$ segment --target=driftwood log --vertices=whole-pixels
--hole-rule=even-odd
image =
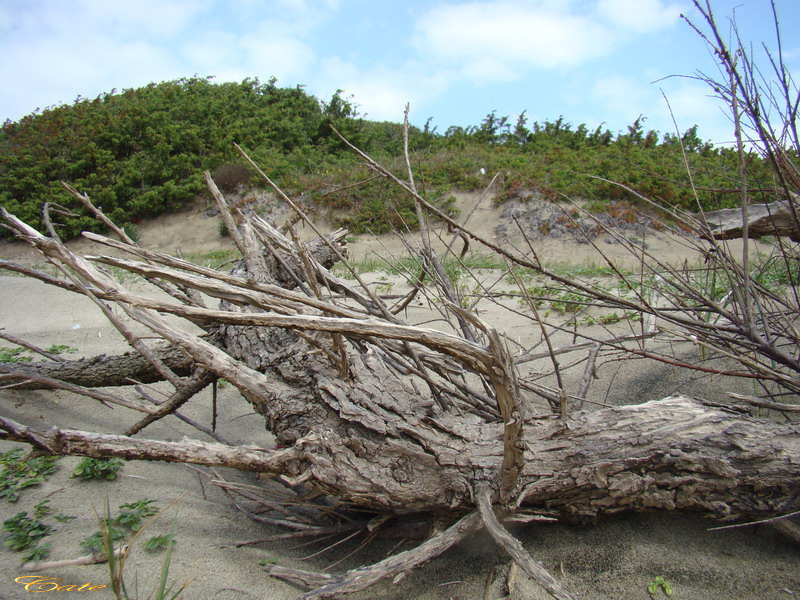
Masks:
[[[426,275],[438,284],[438,304],[452,325],[445,331],[407,324],[370,290],[333,276],[328,267],[345,256],[344,232],[306,244],[292,240],[257,216],[233,218],[209,176],[208,181],[244,259],[228,275],[92,233],[86,237],[128,253],[132,258],[74,256],[55,236],[45,237],[4,211],[7,224],[51,262],[65,268],[66,281],[6,262],[0,265],[92,297],[136,350],[126,356],[2,367],[2,382],[20,387],[60,387],[143,412],[142,421],[129,431],[110,434],[58,428],[37,429],[0,416],[0,438],[25,442],[46,453],[182,462],[238,468],[271,477],[304,494],[323,494],[341,504],[388,515],[431,514],[449,525],[415,548],[380,563],[340,575],[318,574],[273,567],[271,573],[312,589],[304,598],[323,597],[359,590],[384,577],[399,575],[442,552],[482,526],[555,598],[575,597],[535,562],[502,526],[504,517],[521,512],[579,522],[626,510],[682,510],[727,522],[778,517],[800,510],[800,425],[754,418],[743,410],[682,396],[630,406],[573,412],[568,399],[526,379],[520,361],[512,358],[500,333],[459,304],[429,243],[421,249]],[[219,377],[233,384],[263,417],[278,446],[269,448],[187,440],[172,443],[132,436],[155,420],[175,411],[193,395]],[[173,396],[159,406],[97,387],[171,381]],[[140,275],[173,295],[171,301],[125,290],[101,265],[115,266]],[[147,345],[106,307],[111,302],[163,341]],[[163,314],[179,316],[204,329],[200,335],[175,326]],[[207,307],[200,295],[219,300],[219,307]],[[545,410],[531,400],[536,394],[546,399]]]
[[[747,237],[756,239],[768,236],[778,236],[787,237],[796,242],[800,241],[800,221],[797,210],[797,196],[792,199],[785,201],[777,201],[766,204],[754,204],[747,207],[747,217],[745,221],[742,208],[734,208],[711,211],[695,216],[708,224],[710,235],[719,240],[738,239],[744,237],[746,228]]]

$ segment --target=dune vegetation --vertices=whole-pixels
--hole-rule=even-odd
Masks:
[[[204,192],[203,170],[210,170],[223,192],[234,192],[257,182],[233,145],[238,144],[285,190],[312,205],[339,210],[342,224],[354,231],[384,232],[396,227],[417,227],[417,216],[410,198],[363,165],[334,133],[334,127],[354,144],[400,174],[405,167],[400,160],[404,143],[401,123],[371,121],[359,115],[355,104],[339,92],[327,101],[313,97],[301,87],[283,88],[251,78],[238,83],[216,83],[210,78],[195,77],[106,93],[92,99],[78,97],[72,104],[48,107],[14,122],[7,121],[0,131],[0,205],[40,230],[44,203],[62,206],[71,213],[59,217],[60,234],[66,238],[101,227],[60,184],[62,180],[88,196],[117,224],[133,223],[177,209]],[[736,205],[738,166],[735,150],[704,142],[696,125],[680,135],[647,130],[643,115],[622,132],[571,124],[565,117],[531,123],[525,113],[514,119],[491,112],[477,126],[454,126],[441,133],[429,125],[409,129],[409,145],[415,161],[415,178],[421,191],[439,208],[451,211],[450,192],[480,190],[499,172],[498,200],[533,196],[582,198],[600,201],[637,198],[631,190],[666,206],[695,210],[699,202],[706,211]],[[748,163],[750,185],[756,199],[774,187],[764,163],[755,156]],[[694,192],[687,175],[686,159],[692,168]]]

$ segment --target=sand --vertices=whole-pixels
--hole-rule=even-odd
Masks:
[[[252,521],[232,506],[221,491],[191,467],[176,464],[128,462],[115,481],[80,481],[70,476],[79,458],[61,457],[59,471],[43,485],[25,490],[17,504],[0,503],[0,518],[6,519],[47,499],[54,511],[77,517],[65,524],[55,524],[50,561],[84,555],[78,543],[97,529],[96,511],[147,498],[163,508],[177,501],[142,537],[166,533],[174,523],[177,542],[169,576],[178,581],[190,580],[185,599],[287,599],[297,597],[299,589],[267,576],[259,561],[320,571],[358,546],[360,539],[321,553],[335,539],[299,548],[296,541],[235,548],[234,543],[284,532]],[[648,599],[647,585],[660,575],[673,586],[673,598],[703,600],[735,598],[786,599],[800,596],[800,549],[762,526],[711,532],[712,523],[687,515],[627,514],[604,519],[592,526],[579,528],[558,524],[541,524],[514,529],[526,548],[581,599]],[[89,301],[22,277],[0,277],[0,328],[39,345],[64,344],[78,348],[79,356],[125,351],[125,343]],[[352,597],[366,599],[482,599],[491,574],[487,598],[503,598],[510,560],[482,533],[411,574],[397,585],[387,582]],[[38,427],[50,424],[116,434],[138,418],[122,408],[109,409],[67,392],[0,390],[0,414]],[[678,392],[721,397],[732,384],[710,378],[693,378],[668,367],[639,362],[603,365],[592,398],[614,404],[656,399]],[[230,240],[218,237],[217,218],[205,216],[205,205],[140,225],[141,244],[159,251],[203,252],[231,246]],[[260,419],[231,385],[220,388],[218,431],[233,443],[273,444]],[[156,583],[162,556],[137,547],[132,551],[126,570],[130,590],[136,580],[140,591],[131,597],[146,598]],[[589,264],[603,261],[591,246],[568,239],[536,240],[535,249],[545,259]],[[4,548],[0,553],[0,598],[29,598],[29,592],[13,579],[23,576],[18,555]],[[69,585],[108,584],[106,565],[62,567],[40,573]],[[185,436],[209,439],[173,416],[148,427],[140,436],[176,441]],[[645,240],[650,250],[674,260],[701,260],[668,235],[653,233]],[[403,247],[394,240],[359,236],[351,251],[356,260],[374,254],[400,253]],[[336,570],[377,561],[397,549],[397,539],[375,542],[338,566]],[[482,235],[493,236],[499,209],[483,201],[470,219]],[[211,421],[210,394],[207,390],[185,406],[184,413],[204,423]],[[522,574],[509,598],[534,599],[549,597]],[[522,344],[532,342],[539,334],[505,316],[499,326],[514,333]],[[0,257],[21,261],[37,261],[23,245],[6,243],[0,246]],[[378,273],[367,276],[370,281],[391,285],[391,293],[402,293],[403,281]],[[431,318],[428,307],[414,305],[406,316],[411,322]],[[221,470],[231,480],[260,485],[255,475]],[[490,322],[499,318],[496,306],[481,307],[481,317]],[[95,251],[84,240],[69,244],[79,252]],[[108,590],[84,592],[85,597],[112,598]],[[475,197],[461,196],[459,200],[464,215]],[[618,244],[603,243],[609,254],[622,252]],[[2,441],[0,451],[20,446]],[[485,272],[488,281],[497,275]]]

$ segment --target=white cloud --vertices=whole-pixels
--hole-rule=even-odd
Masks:
[[[417,23],[414,45],[422,57],[445,65],[461,76],[479,82],[515,81],[535,69],[555,70],[578,67],[609,55],[631,37],[651,33],[674,25],[686,2],[669,2],[665,0],[477,0],[472,2],[441,4],[423,13]]]
[[[191,37],[180,46],[180,52],[182,56],[190,65],[194,65],[198,72],[218,74],[220,70],[240,63],[240,51],[238,45],[238,37],[231,32],[216,30],[208,30]]]
[[[678,131],[682,132],[695,124],[699,126],[699,133],[702,138],[711,140],[715,145],[730,144],[734,137],[731,119],[721,101],[713,95],[708,86],[699,82],[685,79],[673,79],[662,83],[663,94],[667,98],[661,97],[663,112],[666,116],[671,108]],[[675,127],[670,120],[670,132],[675,132]]]
[[[145,0],[109,2],[105,0],[77,0],[70,2],[55,0],[0,0],[0,16],[8,18],[0,21],[0,69],[14,85],[0,93],[0,118],[18,118],[36,108],[74,100],[78,94],[89,97],[114,88],[137,87],[148,83],[197,75],[215,75],[222,80],[240,80],[246,77],[277,77],[282,84],[290,85],[307,80],[317,59],[307,40],[337,6],[338,0],[284,0],[283,5],[271,4],[268,13],[263,3],[252,0]],[[232,22],[237,22],[237,30],[230,29]]]
[[[459,69],[465,75],[473,79],[487,81],[512,79],[522,70],[528,67],[551,68],[576,65],[605,54],[613,44],[606,29],[589,16],[565,12],[571,2],[544,2],[526,3],[502,0],[497,1],[438,6],[425,13],[418,22],[415,44],[421,53]]]
[[[341,0],[277,0],[278,4],[288,9],[301,13],[310,13],[318,11],[320,7],[330,10],[334,10],[338,8]]]
[[[698,82],[681,78],[668,79],[655,84],[642,83],[643,80],[619,76],[610,76],[599,80],[590,88],[590,96],[609,121],[630,124],[641,114],[648,119],[642,124],[645,129],[654,129],[663,134],[682,133],[694,125],[698,125],[700,137],[717,145],[729,144],[733,138],[731,122],[720,101],[712,96],[708,87]]]
[[[78,96],[91,97],[114,88],[134,87],[179,76],[180,68],[172,54],[158,45],[145,41],[116,39],[103,33],[85,32],[80,37],[80,45],[66,36],[44,36],[24,48],[24,62],[16,52],[0,52],[0,70],[15,85],[7,86],[0,97],[0,117],[18,118],[36,108],[71,102]]]
[[[412,113],[418,115],[428,101],[443,91],[447,84],[447,77],[424,73],[421,65],[409,63],[399,68],[375,67],[364,71],[354,63],[333,57],[322,61],[320,72],[323,74],[310,91],[321,98],[326,99],[338,89],[342,89],[345,96],[352,96],[360,114],[366,114],[370,119],[398,121],[402,119],[405,104],[410,103]]]
[[[238,42],[241,53],[243,66],[254,74],[261,74],[269,76],[274,76],[283,83],[287,83],[304,79],[315,60],[315,54],[310,46],[297,37],[282,35],[281,28],[271,24],[263,24],[259,28],[241,37]]]
[[[680,15],[687,7],[677,4],[666,4],[660,0],[598,0],[597,9],[599,15],[609,23],[621,29],[640,34],[652,32],[671,25],[678,19]]]
[[[610,121],[620,121],[631,124],[640,114],[651,117],[650,107],[654,108],[657,98],[651,86],[642,85],[640,81],[635,79],[616,75],[600,78],[595,82],[590,91],[591,98],[603,109],[599,112],[607,116]]]
[[[202,0],[139,0],[133,2],[98,0],[80,0],[80,2],[64,4],[73,15],[72,19],[88,26],[95,30],[127,37],[133,35],[138,37],[144,35],[160,36],[173,35],[184,30],[195,17],[209,7],[209,2]]]

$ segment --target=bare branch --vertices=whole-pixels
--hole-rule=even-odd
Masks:
[[[481,517],[484,525],[493,538],[514,560],[519,566],[554,598],[558,600],[576,600],[576,596],[572,594],[559,582],[539,563],[532,558],[517,539],[512,536],[500,523],[494,513],[491,500],[491,487],[483,485],[478,487],[476,494]]]

